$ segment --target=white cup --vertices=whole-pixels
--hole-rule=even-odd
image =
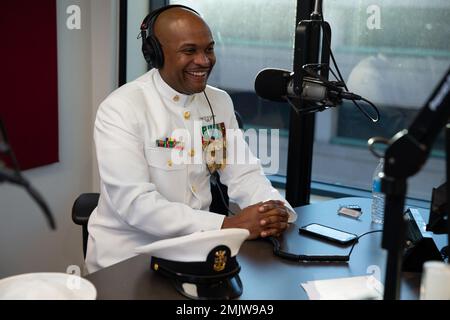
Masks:
[[[450,300],[450,265],[443,262],[435,261],[429,261],[424,263],[423,268],[423,273],[421,282],[420,295],[420,300]]]

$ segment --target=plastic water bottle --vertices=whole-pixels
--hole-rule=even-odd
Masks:
[[[371,210],[372,222],[382,224],[384,220],[384,215],[385,195],[381,191],[381,181],[379,175],[383,171],[384,165],[384,158],[380,158],[379,162],[377,166],[373,175],[372,192],[372,205]]]

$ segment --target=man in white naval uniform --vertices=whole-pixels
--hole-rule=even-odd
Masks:
[[[250,239],[280,235],[295,218],[295,212],[266,178],[259,163],[236,164],[231,162],[218,169],[222,183],[228,186],[228,196],[243,209],[239,213],[228,217],[208,211],[211,202],[210,173],[205,163],[188,163],[173,161],[173,145],[157,143],[173,135],[176,130],[183,129],[194,138],[202,128],[195,124],[212,125],[212,110],[215,124],[223,123],[226,129],[238,129],[232,102],[227,92],[206,85],[207,79],[215,63],[214,42],[209,28],[200,16],[189,10],[177,6],[161,12],[154,23],[154,33],[162,47],[164,63],[159,69],[153,69],[139,78],[121,87],[112,93],[103,101],[98,110],[95,123],[94,136],[101,182],[101,191],[98,205],[91,215],[88,226],[89,234],[86,260],[88,271],[92,272],[136,255],[134,248],[156,241],[190,234],[195,232],[225,228],[244,228],[250,231]],[[198,149],[186,146],[177,151],[192,159],[202,153],[202,148]],[[238,139],[245,147],[245,151],[252,156],[239,131]]]

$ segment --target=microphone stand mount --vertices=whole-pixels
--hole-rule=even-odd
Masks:
[[[385,196],[384,220],[382,246],[388,253],[386,269],[384,300],[390,300],[399,299],[400,285],[400,276],[402,264],[406,225],[404,214],[404,207],[407,188],[407,178],[417,173],[426,161],[435,140],[441,130],[445,125],[449,128],[450,106],[450,69],[449,69],[409,128],[400,131],[390,139],[384,156],[385,160],[384,169],[380,175],[381,183],[381,189]],[[449,155],[447,149],[447,180],[449,175]],[[448,238],[450,242],[450,225]],[[371,139],[373,144],[377,139]],[[447,128],[447,140],[449,137]]]

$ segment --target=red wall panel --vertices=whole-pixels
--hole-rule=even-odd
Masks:
[[[24,1],[5,0],[0,2],[0,39],[1,43],[0,58],[0,117],[3,121],[8,135],[10,144],[16,154],[21,170],[53,163],[58,161],[58,117],[57,76],[57,37],[56,0]]]

